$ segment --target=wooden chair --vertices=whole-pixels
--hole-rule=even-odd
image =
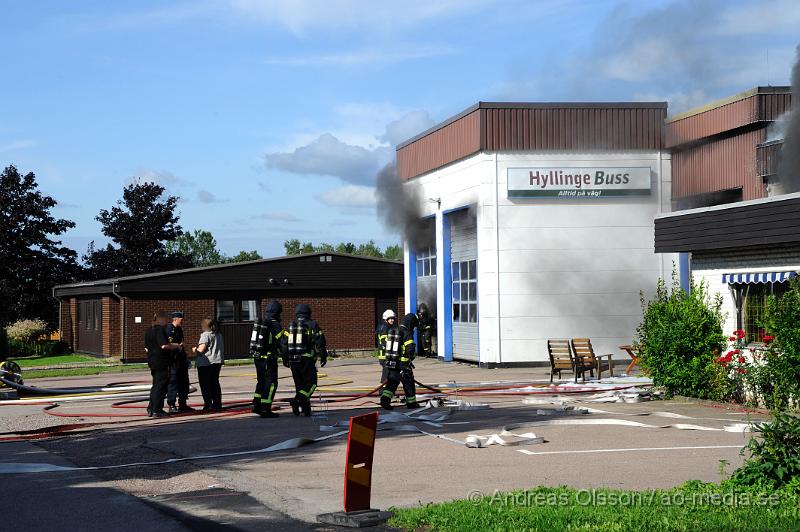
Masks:
[[[582,373],[588,369],[590,372],[590,376],[594,376],[595,369],[600,379],[603,371],[608,370],[612,378],[613,376],[613,359],[611,354],[596,356],[589,338],[573,338],[571,341],[572,350],[575,360],[576,369]]]
[[[574,373],[576,383],[578,373],[576,372],[575,363],[570,346],[569,340],[565,339],[548,339],[547,343],[550,362],[551,366],[550,383],[553,383],[554,374],[558,373],[559,379],[561,379],[561,371],[570,371]]]

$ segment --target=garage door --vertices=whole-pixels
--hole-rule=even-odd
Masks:
[[[475,218],[466,211],[460,211],[450,215],[451,243],[452,317],[452,346],[453,358],[477,362],[479,358],[477,273],[477,231]]]

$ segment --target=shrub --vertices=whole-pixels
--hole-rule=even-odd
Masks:
[[[48,331],[47,323],[39,319],[27,319],[23,320],[19,320],[5,328],[9,339],[25,342],[29,342],[33,341]]]
[[[745,486],[758,486],[776,489],[786,486],[800,486],[800,418],[784,412],[775,411],[771,421],[755,424],[753,429],[756,434],[742,450],[742,454],[749,452],[749,457],[742,466],[732,474],[731,481],[735,484]]]
[[[797,407],[800,402],[800,281],[796,278],[791,281],[790,289],[780,297],[772,296],[768,298],[764,321],[767,329],[774,338],[766,355],[766,363],[770,370],[770,377],[772,381],[773,393],[767,404],[770,408],[783,409],[793,404]]]
[[[668,289],[664,280],[659,278],[654,299],[647,301],[642,293],[643,320],[637,330],[637,346],[641,353],[641,365],[657,386],[664,386],[667,397],[677,394],[702,398],[717,398],[719,388],[713,384],[718,373],[714,363],[725,345],[725,337],[722,332],[722,299],[718,294],[712,301],[708,296],[705,284],[692,284],[688,293],[681,289],[677,273],[672,271],[672,288]]]
[[[9,340],[9,350],[10,354],[16,357],[34,356],[47,357],[65,354],[68,350],[68,345],[60,341],[49,341],[27,342],[16,340]]]

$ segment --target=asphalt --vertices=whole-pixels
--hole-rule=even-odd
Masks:
[[[324,406],[318,403],[314,418],[296,418],[282,409],[280,419],[262,419],[251,414],[219,416],[190,416],[160,420],[143,417],[85,417],[88,413],[108,415],[141,414],[141,409],[111,409],[111,400],[63,404],[54,411],[73,417],[58,418],[42,412],[41,406],[1,406],[0,427],[5,435],[55,424],[101,423],[33,443],[0,443],[2,462],[44,462],[58,465],[105,466],[222,454],[217,458],[91,471],[0,475],[0,487],[19,501],[20,530],[44,530],[56,523],[95,523],[101,530],[136,521],[138,529],[181,530],[330,530],[313,522],[317,514],[341,510],[346,438],[338,437],[301,448],[271,453],[233,454],[257,450],[295,437],[316,438],[326,434],[319,427],[347,421],[351,415],[376,411],[374,397]],[[423,504],[540,485],[637,489],[670,487],[691,479],[719,481],[720,460],[728,462],[730,470],[742,461],[739,450],[749,436],[743,433],[602,425],[555,425],[528,429],[545,438],[546,443],[520,446],[495,446],[473,449],[458,443],[471,434],[486,435],[500,432],[505,425],[562,418],[555,404],[525,405],[521,396],[489,397],[462,394],[455,399],[486,405],[483,409],[453,411],[441,424],[410,420],[399,425],[411,425],[428,433],[391,429],[399,424],[383,424],[377,435],[372,478],[372,506],[380,509]],[[622,419],[659,426],[684,422],[719,430],[727,424],[758,418],[723,406],[684,400],[602,404],[574,403],[608,412],[566,416],[570,419]],[[543,369],[479,369],[471,365],[423,360],[417,362],[416,379],[431,384],[548,380]],[[381,371],[370,361],[331,361],[319,382],[322,393],[355,393],[376,387]],[[255,380],[249,367],[224,368],[222,383],[225,401],[249,399]],[[108,375],[65,379],[38,379],[30,382],[40,387],[107,385]],[[290,396],[291,378],[281,378],[278,397]],[[690,416],[691,420],[656,416],[655,411]],[[41,504],[59,507],[54,513],[41,512]],[[125,380],[146,379],[147,375],[134,373]],[[546,404],[553,396],[537,395]]]

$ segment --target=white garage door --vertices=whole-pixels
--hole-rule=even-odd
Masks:
[[[451,241],[452,321],[453,358],[479,362],[478,309],[477,284],[477,238],[476,219],[465,210],[450,215]]]

